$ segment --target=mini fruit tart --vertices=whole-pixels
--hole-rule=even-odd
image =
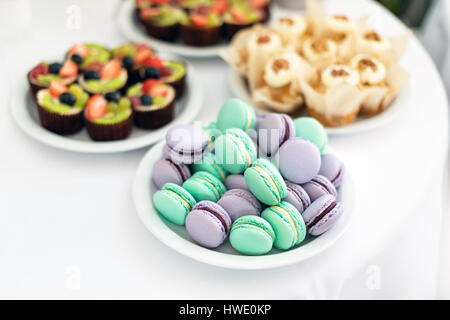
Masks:
[[[71,60],[67,60],[63,63],[55,62],[53,63],[41,62],[30,71],[28,72],[27,76],[30,87],[34,97],[35,98],[37,91],[49,87],[52,81],[59,81],[65,85],[69,85],[73,83],[77,80],[78,74],[78,65]]]
[[[135,123],[137,126],[145,129],[155,129],[163,126],[168,123],[173,119],[175,106],[175,90],[172,86],[165,84],[158,80],[154,79],[149,79],[141,83],[136,84],[128,89],[127,94],[131,102],[134,113]]]
[[[83,127],[83,111],[89,98],[89,94],[83,90],[81,86],[77,84],[66,85],[60,81],[53,80],[48,88],[39,90],[36,97],[38,113],[42,126],[51,131],[63,135],[72,134],[77,132]]]
[[[109,50],[103,46],[99,44],[91,43],[81,44],[83,43],[75,43],[69,50],[66,56],[70,59],[78,64],[81,71],[82,70],[93,69],[96,65],[105,63],[110,60],[111,54]]]
[[[213,9],[209,6],[202,5],[192,10],[181,22],[181,36],[184,43],[193,46],[206,46],[216,44],[221,41],[221,28],[223,24],[223,21],[220,15],[212,10]]]
[[[127,87],[133,85],[141,80],[139,70],[147,65],[144,65],[146,61],[155,55],[154,50],[145,44],[130,43],[126,43],[112,50],[113,59],[117,59],[122,62],[122,67],[126,69],[128,73]]]
[[[225,13],[223,17],[224,22],[225,32],[227,39],[231,39],[237,32],[245,28],[251,27],[251,26],[264,20],[266,14],[260,9],[253,8],[245,3],[231,6]]]
[[[109,61],[102,65],[98,65],[95,69],[89,69],[84,71],[79,77],[78,81],[81,86],[87,91],[92,94],[98,94],[96,93],[104,94],[106,93],[120,90],[127,84],[128,74],[126,69],[122,67],[121,61],[117,59],[114,59]]]
[[[183,9],[184,11],[188,13],[192,10],[198,7],[203,5],[207,5],[211,3],[211,0],[175,0],[175,1],[179,7]]]
[[[108,141],[126,139],[129,135],[133,126],[133,113],[130,100],[126,97],[121,96],[120,92],[116,91],[107,93],[105,95],[97,94],[91,96],[87,103],[87,104],[84,114],[85,123],[89,136],[96,141]]]
[[[263,12],[263,19],[260,21],[263,23],[267,22],[270,18],[270,8],[271,0],[249,0],[248,2],[250,6],[254,9],[255,9],[259,10]]]
[[[185,17],[186,13],[182,9],[167,4],[159,6],[146,8],[139,11],[139,20],[144,27],[148,35],[155,38],[167,41],[173,41],[179,36],[180,21]]]
[[[155,55],[145,60],[144,65],[140,72],[140,80],[154,79],[158,79],[164,83],[168,84],[174,87],[176,94],[176,99],[180,98],[183,94],[185,90],[185,83],[186,75],[187,71],[186,66],[183,62],[171,60],[165,60]]]

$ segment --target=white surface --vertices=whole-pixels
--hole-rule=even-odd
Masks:
[[[154,237],[139,220],[134,208],[131,193],[135,171],[146,150],[109,155],[88,155],[61,151],[41,144],[26,135],[17,127],[8,111],[11,82],[26,76],[22,67],[71,45],[75,41],[100,40],[113,46],[124,41],[115,27],[113,13],[116,9],[111,0],[81,0],[81,30],[66,29],[66,9],[74,0],[61,1],[28,1],[34,16],[25,35],[2,42],[0,49],[0,89],[0,153],[0,297],[17,298],[222,298],[242,299],[275,298],[297,299],[334,298],[432,298],[436,296],[444,162],[448,146],[448,108],[444,90],[436,69],[416,39],[412,40],[402,63],[411,73],[411,104],[403,115],[382,129],[351,136],[331,137],[330,145],[339,154],[351,173],[356,188],[355,217],[349,229],[333,247],[308,261],[277,269],[253,271],[239,271],[213,267],[190,259],[170,249]],[[206,99],[197,121],[209,121],[215,118],[218,108],[231,94],[228,84],[228,68],[219,60],[194,61]],[[354,17],[370,13],[380,30],[396,32],[404,30],[401,25],[377,5],[364,0],[332,0],[331,4],[340,12],[351,10]]]
[[[122,34],[127,38],[135,42],[144,42],[162,52],[170,52],[189,57],[201,58],[218,56],[219,52],[226,47],[226,43],[218,43],[220,44],[204,47],[186,46],[179,40],[173,43],[156,39],[146,34],[144,29],[135,21],[133,12],[134,8],[134,0],[125,0],[120,7],[117,23]]]
[[[342,135],[357,134],[368,130],[379,129],[387,125],[401,115],[401,114],[411,102],[410,87],[408,83],[394,102],[393,102],[391,106],[378,115],[370,117],[364,116],[358,116],[354,122],[346,126],[331,128],[331,127],[325,129],[329,135]],[[246,79],[240,75],[238,71],[230,68],[229,83],[232,93],[237,97],[247,102],[251,103],[251,98]],[[266,113],[269,111],[255,107],[258,113]],[[301,115],[309,115],[304,109]]]
[[[130,135],[127,139],[115,141],[102,142],[94,141],[90,138],[85,128],[73,135],[61,136],[43,128],[40,122],[36,107],[29,89],[28,83],[20,79],[14,88],[11,98],[11,112],[14,119],[21,129],[39,142],[64,150],[86,153],[110,153],[128,151],[137,149],[152,145],[165,137],[167,130],[171,127],[180,124],[191,122],[197,116],[201,109],[203,102],[203,96],[194,67],[190,64],[185,62],[189,72],[186,79],[186,89],[183,97],[175,102],[175,112],[174,119],[169,123],[159,129],[151,130],[145,130],[134,126]],[[180,59],[173,56],[169,57],[180,60]]]
[[[345,208],[342,216],[334,227],[319,237],[312,237],[308,236],[302,244],[296,248],[285,252],[274,249],[266,255],[257,257],[241,255],[234,250],[227,239],[218,249],[210,250],[197,245],[188,234],[185,227],[172,224],[162,217],[154,208],[152,198],[157,189],[153,183],[149,183],[152,176],[152,170],[154,163],[160,159],[166,141],[161,141],[146,153],[137,170],[133,185],[133,200],[139,217],[144,224],[153,234],[158,239],[172,249],[186,256],[198,261],[215,266],[233,269],[246,270],[259,270],[291,265],[312,258],[333,245],[347,230],[354,216],[353,208],[355,195],[355,190],[348,171],[339,189],[338,200]],[[327,150],[331,153],[337,153]]]

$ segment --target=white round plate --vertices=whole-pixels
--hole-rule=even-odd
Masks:
[[[12,97],[11,110],[14,119],[21,129],[32,137],[41,142],[56,148],[71,151],[85,153],[111,153],[128,151],[148,146],[155,143],[164,137],[166,132],[170,127],[178,124],[191,122],[199,112],[202,106],[203,100],[203,96],[197,80],[193,66],[183,60],[187,67],[186,90],[182,98],[176,102],[176,106],[174,119],[168,124],[158,129],[152,130],[146,130],[134,127],[129,137],[123,140],[104,142],[93,141],[89,136],[85,128],[76,134],[65,136],[56,134],[42,127],[38,115],[34,100],[29,89],[28,82],[24,79],[16,85],[14,96]],[[183,61],[178,57],[161,54],[162,57]]]
[[[327,133],[331,135],[345,135],[358,133],[378,128],[386,125],[397,118],[401,113],[407,104],[407,99],[410,94],[410,88],[409,83],[402,90],[396,100],[385,110],[379,114],[371,117],[363,116],[358,116],[355,122],[345,126],[333,128],[326,128]],[[231,69],[229,76],[229,81],[232,92],[235,96],[251,104],[251,100],[247,82],[235,69]],[[268,111],[254,107],[258,113],[267,113]],[[307,115],[307,111],[303,111],[299,116]]]
[[[127,0],[122,2],[119,11],[117,19],[118,26],[122,34],[129,40],[133,42],[146,43],[159,51],[169,52],[188,57],[201,58],[218,56],[219,52],[228,46],[225,42],[215,45],[204,47],[187,46],[180,41],[176,42],[169,42],[156,39],[147,35],[144,29],[139,25],[134,16],[134,0]]]
[[[344,213],[335,226],[319,237],[307,236],[306,240],[297,248],[287,251],[281,251],[274,248],[268,255],[260,256],[248,256],[242,255],[235,251],[227,240],[218,248],[214,250],[203,248],[192,241],[184,226],[178,226],[169,222],[157,212],[153,205],[152,198],[157,189],[155,185],[151,183],[152,169],[154,163],[161,158],[164,143],[163,140],[147,152],[139,164],[133,184],[133,199],[139,217],[144,224],[153,234],[158,239],[172,249],[186,256],[204,263],[221,267],[235,269],[266,269],[284,266],[303,261],[316,255],[333,245],[344,233],[347,229],[353,216],[354,186],[347,172],[339,191],[338,201],[344,205]]]

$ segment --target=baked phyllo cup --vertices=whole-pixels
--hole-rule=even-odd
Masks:
[[[273,27],[274,30],[279,36],[282,40],[284,46],[292,46],[295,48],[299,48],[307,36],[308,28],[308,24],[306,18],[303,16],[298,15],[296,16],[288,16],[279,18],[275,23]]]
[[[184,10],[168,5],[162,5],[162,6],[146,8],[141,10],[139,14],[139,19],[144,27],[148,35],[155,38],[167,41],[174,41],[178,37],[180,25],[179,24],[181,20],[185,15]]]
[[[310,37],[303,42],[299,51],[299,54],[309,63],[318,69],[322,69],[337,62],[339,60],[338,51],[339,49],[337,44],[332,40],[328,38],[323,37],[319,38],[314,38]]]
[[[264,18],[265,13],[260,10],[256,9],[252,9],[251,7],[243,5],[237,5],[230,8],[223,16],[225,36],[230,41],[236,33],[241,30],[252,26],[256,23],[261,22]]]
[[[207,46],[217,44],[221,39],[221,30],[223,23],[221,17],[217,14],[213,12],[206,14],[197,13],[195,10],[181,21],[181,37],[184,43],[191,46]]]
[[[109,92],[118,91],[122,89],[126,85],[128,77],[128,74],[126,69],[122,67],[121,63],[118,59],[113,59],[101,66],[96,70],[85,70],[79,77],[78,81],[81,86],[87,91],[92,94],[104,94]]]
[[[175,109],[175,89],[169,85],[165,84],[158,80],[153,79],[149,79],[144,82],[136,84],[128,89],[127,94],[131,102],[134,113],[135,124],[139,127],[145,129],[156,129],[161,127],[172,121]]]
[[[325,126],[330,127],[334,127],[343,126],[352,123],[356,118],[360,110],[361,105],[365,98],[365,93],[359,89],[359,76],[358,72],[345,65],[333,65],[323,70],[319,77],[310,82],[304,80],[300,80],[300,86],[304,96],[308,112]]]
[[[28,72],[27,77],[34,99],[38,91],[49,87],[52,81],[58,81],[62,83],[67,86],[73,83],[77,80],[78,74],[78,66],[74,61],[68,60],[63,63],[56,62],[54,63],[41,62],[31,70]]]
[[[91,43],[81,44],[83,43],[76,43],[71,47],[66,55],[67,58],[77,62],[79,66],[80,70],[94,69],[106,63],[111,58],[111,54],[109,50],[103,46],[99,44]]]
[[[83,111],[89,98],[89,94],[84,91],[81,86],[74,84],[67,86],[61,82],[54,80],[51,84],[48,89],[42,89],[37,92],[37,107],[40,120],[43,127],[57,134],[64,135],[72,134],[77,132],[83,127]]]
[[[301,79],[308,81],[313,78],[316,70],[295,53],[291,51],[285,51],[275,55],[266,62],[263,74],[257,87],[252,93],[252,99],[255,105],[274,111],[284,113],[292,113],[300,109],[304,101],[301,94],[300,83]]]
[[[130,86],[142,80],[140,76],[139,70],[144,67],[146,62],[150,59],[155,56],[155,51],[146,44],[131,43],[127,43],[113,49],[112,48],[112,53],[113,59],[117,59],[121,61],[122,67],[127,70],[128,76],[126,87],[126,89]]]
[[[125,97],[121,97],[119,92],[112,92],[105,95],[97,94],[90,97],[84,112],[84,118],[87,131],[90,137],[96,141],[108,141],[119,140],[127,138],[131,132],[133,125],[133,114],[130,100]]]
[[[379,60],[373,56],[365,54],[361,54],[354,57],[350,62],[350,67],[360,73],[360,87],[366,96],[362,103],[360,114],[371,116],[378,114],[388,107],[395,99],[400,91],[409,79],[409,73],[400,66],[398,65],[387,67]]]

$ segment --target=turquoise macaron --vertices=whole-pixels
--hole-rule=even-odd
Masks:
[[[328,136],[325,129],[321,123],[315,119],[311,117],[301,117],[294,120],[295,129],[296,133],[296,137],[300,137],[310,141],[317,146],[322,154],[325,150],[328,143]]]
[[[255,145],[249,136],[241,129],[234,128],[232,129],[227,129],[224,134],[218,137],[215,141],[214,146],[215,148],[216,162],[222,165],[225,170],[233,174],[239,174],[244,172],[257,158],[257,151]]]
[[[239,252],[246,255],[262,255],[268,253],[271,249],[276,238],[274,230],[267,221],[258,216],[249,215],[251,216],[244,216],[239,218],[233,223],[229,238],[231,244],[234,249]]]
[[[193,207],[195,206],[196,202],[195,198],[187,191],[180,186],[176,184],[172,183],[166,183],[161,190],[154,193],[153,197],[153,201],[154,205],[158,212],[171,222],[178,225],[184,225],[186,217]]]
[[[195,199],[197,202],[207,200],[217,202],[222,196],[226,192],[226,188],[222,182],[217,178],[213,175],[204,171],[200,171],[195,173],[188,179],[183,183],[182,187],[188,191]]]
[[[235,98],[231,98],[224,103],[220,109],[218,114],[217,121],[217,125],[220,130],[224,131],[231,128],[238,128],[246,131],[252,128],[254,128],[256,120],[256,116],[255,112],[251,106],[239,99]]]
[[[275,237],[274,246],[279,249],[286,250],[291,248],[301,243],[305,239],[307,232],[306,226],[301,214],[299,212],[294,206],[287,202],[282,201],[277,205],[267,208],[262,212],[261,217],[268,221],[275,233]]]
[[[281,175],[275,166],[267,160],[259,157],[244,173],[244,177],[248,187],[255,197],[261,202],[269,206],[278,204],[287,194],[287,187],[285,182]]]
[[[193,172],[205,171],[213,175],[217,178],[224,182],[228,174],[226,170],[222,167],[222,165],[216,163],[215,155],[214,154],[209,152],[205,152],[201,161],[202,162],[194,163],[192,167]]]

